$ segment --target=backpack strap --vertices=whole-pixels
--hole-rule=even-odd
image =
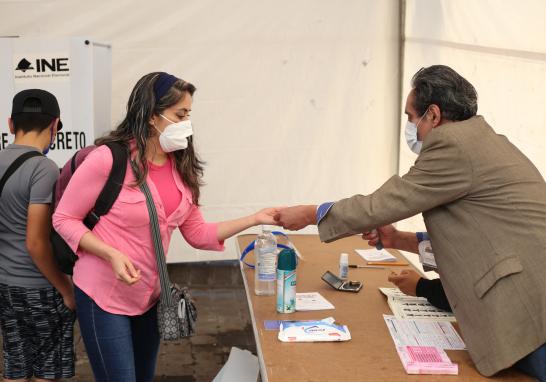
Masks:
[[[128,158],[128,151],[125,145],[115,142],[109,142],[105,144],[111,149],[113,160],[113,164],[106,182],[102,190],[99,195],[93,208],[85,218],[84,223],[89,229],[93,229],[100,219],[100,217],[108,213],[121,191],[126,173]]]
[[[0,181],[0,196],[7,181],[16,170],[27,160],[33,157],[39,156],[43,156],[43,154],[37,151],[33,150],[22,154],[14,160],[10,166],[7,169]]]
[[[79,151],[77,151],[72,157],[70,161],[70,166],[71,170],[70,174],[73,175],[77,167],[77,165],[76,158],[77,160],[77,155]]]

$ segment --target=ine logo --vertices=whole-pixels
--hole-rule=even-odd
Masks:
[[[51,81],[67,81],[70,77],[70,65],[69,54],[65,52],[55,52],[51,54],[24,54],[17,54],[13,56],[13,68],[14,80],[18,82]]]
[[[25,70],[33,70],[35,69],[31,66],[32,64],[25,58],[23,58],[18,64],[15,70],[19,70],[23,72],[23,73],[27,71]]]
[[[35,58],[35,69],[32,65],[32,63],[25,58],[24,58],[19,61],[15,70],[19,70],[24,73],[28,70],[35,70],[39,73],[50,72],[69,72],[68,62],[68,58]]]

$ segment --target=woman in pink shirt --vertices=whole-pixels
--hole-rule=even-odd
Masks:
[[[138,165],[139,170],[136,176],[129,163],[121,192],[108,214],[102,217],[91,232],[83,225],[83,219],[92,208],[109,174],[113,161],[109,148],[103,145],[94,150],[78,168],[66,189],[53,217],[53,226],[78,255],[73,275],[79,324],[96,381],[152,381],[159,344],[156,307],[159,297],[160,289],[146,200],[138,185],[146,180],[152,194],[157,211],[163,245],[166,254],[173,230],[178,228],[188,243],[197,248],[222,251],[224,240],[254,225],[274,223],[275,208],[265,209],[247,217],[216,223],[205,222],[199,209],[199,198],[203,166],[195,152],[191,136],[193,132],[189,118],[195,86],[166,73],[157,72],[146,75],[139,80],[129,98],[126,117],[108,136],[97,140],[97,144],[116,141],[124,144],[130,151],[130,156]]]

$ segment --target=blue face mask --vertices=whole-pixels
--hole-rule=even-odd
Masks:
[[[53,145],[54,139],[53,128],[51,128],[50,144],[42,151],[42,152],[45,156],[49,151],[52,145]]]
[[[408,120],[406,124],[405,131],[405,138],[408,145],[411,151],[418,155],[421,150],[423,142],[418,139],[418,135],[417,133],[419,124],[422,120],[426,114],[427,110],[419,120],[416,124]]]

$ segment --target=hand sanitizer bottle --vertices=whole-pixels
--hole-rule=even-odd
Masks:
[[[292,313],[296,311],[296,255],[294,249],[284,249],[279,253],[277,269],[277,301],[276,308],[278,313]]]
[[[277,260],[277,242],[275,236],[268,230],[262,228],[262,233],[256,238],[254,250],[256,260],[255,261],[255,291],[256,295],[275,295],[276,264]]]
[[[340,257],[339,270],[339,278],[345,281],[348,277],[348,254],[346,253],[341,253]]]

